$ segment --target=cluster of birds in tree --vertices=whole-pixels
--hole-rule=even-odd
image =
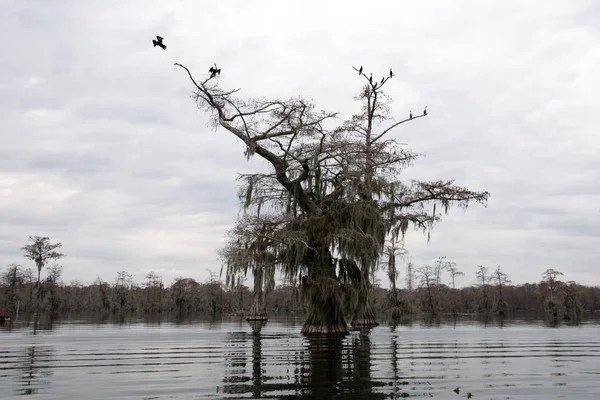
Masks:
[[[154,47],[158,46],[162,48],[164,50],[166,50],[167,46],[163,43],[164,38],[160,36],[157,35],[156,37],[157,38],[152,40],[153,46]],[[217,67],[216,63],[215,62],[214,67],[209,68],[210,77],[212,78],[221,73],[221,69]]]
[[[372,88],[375,89],[379,86],[380,87],[385,83],[386,79],[389,79],[395,76],[393,72],[392,68],[390,68],[389,75],[389,77],[383,77],[379,83],[377,81],[374,85],[373,82],[373,78],[372,73],[370,74],[369,79],[370,84],[374,87]],[[358,70],[359,75],[363,75],[363,66],[361,66]],[[423,112],[423,116],[427,116],[427,107],[426,105]],[[413,119],[412,109],[409,112],[409,119]]]
[[[164,51],[167,47],[163,42],[164,38],[157,35],[156,39],[152,39],[153,47],[160,46]],[[210,78],[220,75],[221,69],[217,67],[215,62],[214,66],[209,69]],[[369,79],[370,84],[373,85],[373,89],[376,89],[378,85],[381,86],[385,82],[386,78],[387,77],[383,77],[379,83],[373,84],[373,77],[371,72]],[[389,79],[395,76],[391,68],[390,67],[389,76],[387,79]],[[360,76],[363,72],[363,65],[358,70]],[[413,119],[412,109],[409,112],[409,119]],[[423,112],[423,116],[427,116],[427,105]]]

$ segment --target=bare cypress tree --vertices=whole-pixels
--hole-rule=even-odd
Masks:
[[[398,180],[399,173],[418,156],[385,136],[400,124],[424,115],[392,123],[376,131],[378,125],[390,119],[381,88],[387,80],[375,85],[370,78],[358,98],[363,104],[363,110],[338,127],[328,128],[336,113],[316,111],[312,103],[302,98],[293,98],[285,101],[260,99],[242,100],[235,96],[237,90],[227,91],[220,89],[213,76],[199,83],[185,66],[176,64],[185,69],[195,88],[195,98],[199,107],[211,113],[215,126],[221,126],[243,142],[247,157],[258,155],[271,165],[270,173],[243,175],[243,207],[246,212],[238,221],[223,252],[231,276],[238,271],[262,270],[269,278],[277,267],[288,277],[301,276],[303,298],[307,301],[309,313],[302,332],[306,334],[345,334],[348,330],[344,314],[351,313],[354,324],[363,325],[375,323],[369,304],[371,287],[369,279],[384,249],[386,236],[397,226],[403,234],[411,224],[425,230],[431,228],[440,215],[426,211],[426,206],[438,201],[447,209],[453,203],[465,206],[471,201],[485,203],[489,194],[485,192],[474,192],[454,185],[452,181],[418,182],[405,183]]]

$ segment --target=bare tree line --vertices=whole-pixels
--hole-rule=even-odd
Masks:
[[[240,279],[233,286],[221,280],[218,273],[211,271],[208,280],[200,283],[192,278],[179,278],[170,286],[164,285],[161,276],[151,270],[140,283],[125,271],[120,271],[111,283],[98,278],[88,286],[76,281],[65,284],[62,280],[62,267],[56,263],[45,268],[45,279],[38,279],[34,270],[14,263],[0,270],[0,306],[6,316],[16,317],[17,312],[25,315],[40,312],[68,314],[92,313],[126,315],[156,313],[167,313],[174,316],[201,315],[219,317],[226,315],[253,315],[256,292],[243,285]],[[478,281],[475,285],[456,289],[456,277],[465,275],[455,264],[441,257],[432,266],[426,265],[416,268],[409,259],[406,268],[406,288],[398,289],[394,283],[400,274],[395,266],[389,290],[381,287],[375,282],[373,286],[372,309],[377,319],[397,319],[422,314],[434,315],[470,313],[505,316],[522,312],[534,313],[554,319],[579,320],[584,313],[592,313],[600,308],[600,288],[584,286],[571,281],[560,281],[561,272],[551,269],[545,271],[540,282],[513,286],[508,276],[499,266],[491,273],[487,267],[478,264],[472,276]],[[301,282],[286,282],[272,288],[264,297],[264,313],[272,315],[304,315],[309,311],[300,296]],[[389,260],[381,266],[390,270]]]

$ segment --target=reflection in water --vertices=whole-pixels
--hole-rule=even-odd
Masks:
[[[600,344],[597,340],[598,325],[583,323],[577,327],[563,326],[550,329],[544,322],[493,318],[487,321],[467,320],[465,316],[438,321],[408,320],[390,327],[381,325],[369,331],[353,332],[341,339],[307,338],[299,334],[301,321],[296,325],[287,321],[248,324],[243,320],[156,322],[142,318],[120,325],[118,320],[99,325],[92,321],[39,321],[35,324],[21,321],[11,329],[0,327],[0,399],[23,393],[46,398],[126,399],[211,399],[234,398],[332,399],[392,399],[405,397],[459,399],[469,391],[476,399],[513,398],[542,400],[555,398],[592,399],[600,396]],[[457,387],[462,388],[458,396],[452,391]]]
[[[275,396],[280,399],[297,398],[332,399],[340,398],[349,399],[382,399],[387,397],[382,393],[372,393],[372,387],[388,385],[383,382],[378,382],[371,379],[371,347],[368,330],[345,338],[325,338],[315,337],[301,338],[301,349],[297,348],[297,341],[284,336],[261,333],[266,322],[253,321],[251,325],[252,331],[251,335],[243,334],[239,332],[228,334],[227,347],[237,350],[228,352],[225,356],[227,367],[224,380],[223,393],[231,395],[251,394],[252,398],[269,397]],[[265,356],[262,349],[264,341],[275,341],[279,343],[268,346],[269,350],[277,349],[277,354],[267,358],[267,362],[263,361]],[[243,343],[251,340],[252,352],[248,361]],[[251,379],[246,376],[247,361],[252,363]],[[272,373],[267,373],[267,367],[271,367]]]
[[[49,348],[36,348],[36,346],[32,346],[24,350],[24,355],[20,362],[16,361],[21,365],[17,369],[21,371],[21,375],[17,377],[17,381],[20,387],[20,394],[26,395],[37,394],[40,388],[44,386],[48,386],[50,383],[48,379],[52,374],[51,363],[52,350]]]

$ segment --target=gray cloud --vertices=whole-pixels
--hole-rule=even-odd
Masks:
[[[237,213],[236,173],[264,168],[260,160],[245,161],[240,143],[225,131],[211,129],[207,115],[196,110],[187,77],[172,64],[181,61],[201,77],[214,61],[223,69],[222,85],[243,90],[241,95],[286,98],[300,94],[314,99],[318,107],[349,115],[359,107],[352,99],[361,84],[350,66],[362,64],[377,75],[393,67],[397,77],[388,84],[394,118],[401,119],[428,106],[429,117],[401,127],[394,136],[425,156],[405,173],[406,178],[455,179],[458,184],[493,193],[487,208],[473,206],[465,212],[454,210],[434,229],[430,244],[420,232],[407,234],[406,244],[416,264],[428,263],[444,254],[468,274],[459,283],[472,284],[476,265],[502,266],[515,282],[536,281],[547,267],[562,270],[567,278],[600,285],[595,269],[600,259],[597,242],[600,237],[600,140],[597,135],[600,81],[600,33],[597,23],[600,7],[593,1],[537,5],[513,1],[494,4],[470,1],[435,6],[374,1],[367,8],[356,2],[316,2],[290,3],[270,1],[200,2],[137,1],[128,2],[70,1],[60,3],[5,1],[0,7],[0,34],[8,40],[0,66],[0,117],[2,124],[0,155],[0,266],[16,261],[26,264],[18,250],[31,234],[47,235],[64,244],[64,278],[92,281],[97,275],[112,281],[120,269],[135,273],[139,280],[152,268],[169,281],[180,274],[202,280],[208,276],[206,269],[219,270],[216,253]],[[156,34],[164,35],[168,51],[153,49],[150,40]],[[365,12],[376,16],[372,25],[365,23]]]

